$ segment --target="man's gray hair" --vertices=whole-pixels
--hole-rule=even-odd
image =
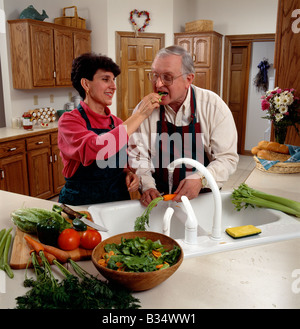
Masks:
[[[177,45],[173,45],[165,48],[160,49],[157,54],[156,57],[163,57],[171,55],[175,55],[183,57],[182,58],[182,73],[184,74],[195,73],[195,70],[193,60],[190,54],[182,47]]]

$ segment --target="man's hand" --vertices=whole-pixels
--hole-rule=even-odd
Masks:
[[[160,195],[159,191],[153,188],[151,188],[147,190],[142,194],[140,201],[142,205],[147,206],[148,206],[151,201],[156,198],[160,196]]]
[[[190,200],[198,196],[202,187],[202,181],[198,174],[193,174],[186,178],[181,181],[180,182],[176,191],[173,192],[177,194],[172,201],[179,202],[181,202],[181,196],[185,195],[189,200]]]

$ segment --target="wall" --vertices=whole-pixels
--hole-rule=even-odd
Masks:
[[[265,139],[265,132],[270,126],[269,120],[263,119],[261,117],[265,115],[261,109],[261,96],[265,93],[262,91],[258,92],[254,84],[254,79],[259,70],[258,70],[257,66],[264,58],[267,59],[270,65],[270,69],[268,70],[269,82],[269,89],[274,87],[272,83],[270,83],[270,77],[274,82],[275,75],[275,71],[273,67],[274,59],[274,52],[275,42],[254,42],[252,46],[252,52],[251,65],[249,75],[248,103],[247,108],[247,123],[246,127],[245,150],[250,150],[254,146],[260,141]]]
[[[224,35],[239,34],[275,33],[277,14],[277,0],[194,0],[185,0],[184,4],[186,12],[181,9],[178,13],[178,17],[176,21],[176,27],[179,32],[183,31],[184,23],[188,17],[190,21],[201,19],[208,19],[214,21],[214,30]],[[181,0],[176,0],[174,4],[178,4],[179,8],[182,4]],[[179,20],[182,15],[183,20]]]
[[[0,0],[0,9],[5,9],[6,19],[16,19],[22,10],[31,4],[40,12],[45,9],[49,17],[44,21],[53,22],[54,18],[62,15],[62,8],[73,5],[77,5],[79,16],[87,19],[87,28],[92,30],[92,49],[96,52],[106,54],[115,60],[115,31],[133,31],[129,18],[130,11],[134,9],[150,11],[151,21],[145,32],[164,33],[166,46],[173,44],[173,33],[184,31],[185,22],[200,19],[213,19],[215,30],[223,35],[236,34],[267,33],[275,33],[277,5],[277,0],[225,0],[153,0],[149,3],[149,0],[54,0],[50,2],[46,0]],[[10,126],[12,117],[19,116],[25,111],[32,108],[48,106],[52,106],[57,109],[63,108],[64,104],[69,101],[69,93],[76,94],[73,88],[51,89],[28,91],[16,90],[12,88],[9,40],[8,32],[0,34],[0,53],[4,94],[4,101],[6,120],[6,125]],[[38,107],[33,104],[33,95],[38,95],[39,101]],[[116,100],[114,100],[111,110],[116,114]],[[50,103],[50,94],[54,95],[55,103]]]

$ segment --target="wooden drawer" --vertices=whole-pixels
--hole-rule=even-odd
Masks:
[[[23,140],[16,140],[12,141],[0,143],[0,158],[20,153],[25,152],[25,141]]]
[[[46,135],[42,135],[34,137],[27,138],[26,141],[27,150],[39,149],[45,147],[49,147],[50,145],[50,138],[49,134],[44,134]]]
[[[51,133],[51,145],[57,145],[58,143],[58,133],[57,132],[55,133]]]

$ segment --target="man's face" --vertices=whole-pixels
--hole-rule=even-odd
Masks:
[[[182,75],[182,60],[181,56],[173,55],[168,55],[170,56],[159,57],[155,59],[152,65],[152,73],[159,75],[159,76],[156,82],[152,82],[153,90],[155,92],[161,92],[168,93],[162,97],[161,105],[170,105],[174,110],[178,110],[186,98],[187,92],[194,78],[194,74],[186,74]],[[162,75],[167,75],[173,78],[173,83],[170,85],[166,85],[162,79]]]

